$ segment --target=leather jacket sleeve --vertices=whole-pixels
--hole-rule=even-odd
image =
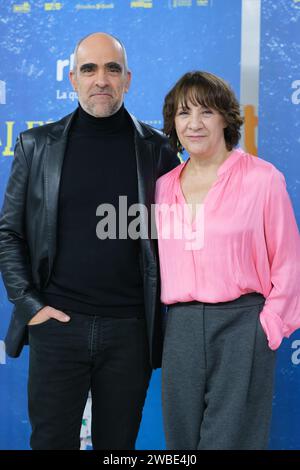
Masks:
[[[8,295],[9,300],[15,304],[17,314],[22,323],[27,324],[29,321],[45,304],[42,300],[40,294],[35,290],[32,277],[30,259],[28,247],[26,240],[26,197],[28,181],[30,169],[29,159],[25,153],[21,135],[17,141],[15,149],[15,154],[0,217],[0,267],[3,279]],[[33,153],[34,142],[32,139],[31,145],[31,149]]]

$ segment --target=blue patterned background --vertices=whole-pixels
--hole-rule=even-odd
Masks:
[[[284,0],[263,0],[262,5],[260,75],[259,126],[259,155],[275,164],[285,175],[288,190],[291,197],[299,226],[300,220],[300,1]],[[271,438],[271,449],[300,449],[300,432],[299,428],[300,416],[299,398],[300,394],[300,335],[298,330],[288,339],[283,342],[278,355]]]

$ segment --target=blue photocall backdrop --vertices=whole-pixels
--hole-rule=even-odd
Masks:
[[[261,35],[259,121],[259,155],[275,164],[285,175],[288,190],[291,197],[299,226],[300,222],[300,0],[263,0],[261,15]],[[277,369],[271,435],[271,449],[300,449],[300,431],[299,427],[300,417],[300,330],[282,343],[277,359]]]
[[[182,74],[189,70],[200,69],[216,73],[229,81],[239,97],[240,88],[241,18],[242,0],[147,0],[141,1],[119,0],[83,0],[47,2],[41,0],[18,2],[8,0],[0,3],[0,53],[2,66],[0,72],[0,205],[2,201],[13,156],[13,148],[18,133],[25,129],[58,119],[72,111],[77,105],[76,97],[67,79],[75,44],[82,37],[94,31],[103,31],[116,35],[124,42],[133,76],[131,88],[126,98],[127,109],[139,118],[158,128],[162,126],[162,102],[167,91]],[[300,1],[262,0],[261,72],[259,130],[259,155],[273,162],[284,172],[299,221],[299,171],[297,167],[299,152],[299,112],[300,94],[299,47],[296,43],[299,25]],[[28,449],[30,432],[27,410],[27,390],[28,351],[26,347],[18,360],[6,357],[3,341],[10,317],[11,305],[7,300],[5,289],[0,282],[0,449]],[[296,430],[300,412],[298,404],[299,388],[300,334],[296,332],[290,339],[285,340],[278,356],[278,360],[271,441],[271,448],[300,448],[300,432]],[[162,426],[160,392],[160,371],[155,371],[148,394],[137,444],[137,449],[164,449],[164,440]]]

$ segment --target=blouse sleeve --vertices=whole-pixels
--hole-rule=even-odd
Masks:
[[[300,327],[300,242],[299,233],[292,206],[286,187],[284,176],[277,170],[273,168],[264,208],[264,229],[270,267],[272,288],[266,300],[265,305],[260,315],[260,321],[268,339],[269,347],[274,350],[280,346],[283,337],[289,337],[296,329]]]

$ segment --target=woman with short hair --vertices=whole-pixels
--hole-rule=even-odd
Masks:
[[[161,301],[168,306],[162,366],[163,411],[167,449],[267,449],[272,405],[275,352],[282,340],[300,326],[300,254],[299,233],[283,175],[270,163],[237,148],[243,121],[238,102],[232,90],[224,80],[210,73],[197,71],[185,74],[167,94],[164,104],[164,130],[176,151],[186,150],[189,156],[188,160],[160,178],[157,183],[156,198],[156,211],[162,288]]]

